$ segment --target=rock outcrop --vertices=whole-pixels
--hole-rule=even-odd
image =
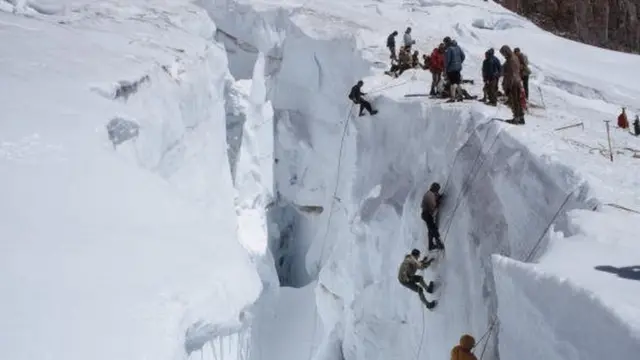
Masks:
[[[565,37],[597,46],[629,52],[640,52],[640,23],[639,18],[640,0],[497,0],[507,8],[520,14],[530,19],[544,29]]]

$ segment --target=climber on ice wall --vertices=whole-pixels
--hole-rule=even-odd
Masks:
[[[421,218],[425,221],[428,232],[428,247],[429,251],[436,249],[444,250],[444,246],[440,238],[437,222],[437,217],[438,211],[443,195],[439,193],[440,189],[440,184],[434,181],[431,185],[429,190],[423,196],[421,204],[422,211],[421,212]]]
[[[362,96],[367,94],[361,91],[362,87],[364,84],[361,79],[357,84],[353,86],[349,95],[348,94],[349,99],[353,101],[355,105],[356,104],[360,104],[359,116],[363,116],[365,108],[371,115],[377,114],[377,110],[373,110],[369,102],[362,98]]]
[[[404,286],[419,294],[421,300],[428,309],[433,309],[437,303],[436,301],[429,301],[425,298],[424,291],[428,293],[433,293],[434,288],[434,284],[432,280],[428,285],[425,282],[423,277],[415,274],[419,269],[425,269],[432,263],[434,259],[428,259],[426,257],[419,261],[420,253],[419,249],[413,249],[411,253],[406,255],[399,268],[398,277],[399,282]]]
[[[475,345],[475,339],[471,335],[465,334],[460,339],[460,343],[453,348],[451,352],[451,360],[477,360],[476,356],[472,352],[472,350]]]

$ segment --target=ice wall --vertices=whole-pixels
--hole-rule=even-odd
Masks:
[[[498,298],[491,255],[496,253],[519,260],[535,260],[547,245],[546,227],[570,234],[565,214],[575,208],[593,209],[597,203],[590,197],[588,185],[574,172],[532,152],[483,113],[466,106],[422,105],[418,102],[400,100],[371,92],[373,100],[380,113],[375,117],[357,118],[345,95],[356,80],[366,75],[371,65],[364,62],[352,38],[328,41],[283,19],[282,12],[258,12],[246,6],[223,12],[217,3],[218,18],[228,32],[266,53],[277,53],[278,64],[267,78],[267,97],[272,101],[275,117],[275,152],[274,183],[277,202],[285,208],[277,221],[281,236],[272,246],[281,279],[300,286],[318,277],[315,300],[323,328],[308,331],[321,332],[309,357],[316,359],[446,358],[463,332],[481,337],[498,311]],[[396,283],[397,265],[412,247],[425,249],[426,230],[419,216],[419,200],[433,180],[444,184],[447,199],[442,210],[441,227],[447,247],[446,260],[425,273],[428,278],[438,277],[443,283],[439,293],[440,305],[435,312],[425,312],[416,296]],[[503,340],[492,332],[485,350],[487,358],[497,358]],[[311,214],[299,210],[301,205],[322,205],[324,212]],[[272,344],[284,339],[270,338]],[[264,346],[261,340],[252,346]]]
[[[546,273],[535,265],[521,263],[495,254],[493,260],[497,285],[496,289],[500,300],[498,314],[501,320],[500,341],[500,353],[503,359],[549,359],[553,360],[580,359],[586,360],[607,358],[622,359],[640,351],[640,340],[635,332],[620,317],[616,315],[591,293],[565,279]]]

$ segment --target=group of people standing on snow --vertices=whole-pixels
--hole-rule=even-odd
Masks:
[[[385,74],[397,77],[401,76],[406,70],[417,68],[430,71],[432,76],[429,95],[433,97],[448,98],[448,102],[453,102],[477,98],[469,94],[461,85],[466,82],[473,83],[473,80],[465,81],[462,76],[463,65],[466,58],[465,53],[455,40],[448,36],[428,55],[423,54],[421,63],[419,51],[412,49],[416,42],[413,38],[411,27],[407,27],[403,36],[403,44],[396,53],[396,39],[399,31],[394,31],[387,36],[386,45],[390,53],[391,67]],[[509,45],[503,45],[498,52],[505,58],[504,64],[497,58],[493,49],[486,50],[482,66],[483,90],[483,97],[481,101],[493,106],[497,106],[498,98],[501,94],[498,89],[500,78],[502,78],[502,92],[513,114],[513,119],[507,121],[513,124],[525,124],[524,114],[526,110],[529,96],[529,77],[531,73],[527,56],[517,46],[513,51]],[[368,110],[372,114],[376,112],[367,101],[356,93],[362,94],[360,85],[355,85],[349,97],[355,103],[361,105],[360,116],[364,115],[364,110]]]
[[[524,115],[529,94],[528,81],[531,73],[526,55],[516,48],[512,51],[508,45],[503,45],[500,49],[500,53],[505,59],[504,65],[500,63],[492,48],[485,52],[485,59],[482,65],[482,73],[484,85],[483,90],[484,95],[482,100],[493,106],[497,106],[498,90],[498,83],[501,76],[502,78],[502,90],[507,98],[507,102],[513,113],[513,118],[510,122],[517,124],[525,124]]]

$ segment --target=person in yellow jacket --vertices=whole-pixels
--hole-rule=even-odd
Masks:
[[[460,343],[453,348],[451,352],[451,360],[477,360],[476,356],[471,351],[475,345],[475,340],[472,335],[464,334],[460,339]]]

